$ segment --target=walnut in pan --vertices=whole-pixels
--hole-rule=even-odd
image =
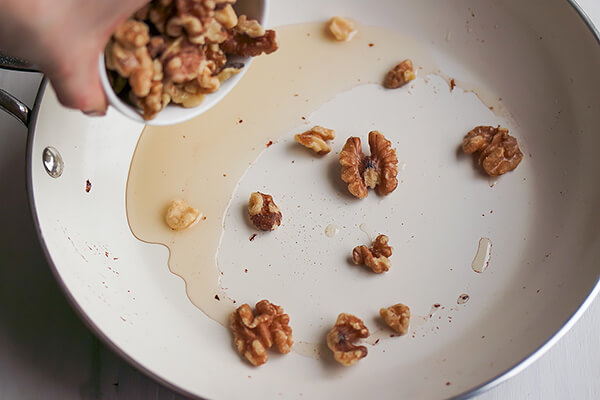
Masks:
[[[378,235],[370,248],[364,245],[358,246],[353,249],[352,259],[355,265],[364,265],[370,268],[374,272],[378,274],[388,271],[391,265],[389,258],[392,254],[392,247],[388,245],[389,239],[386,235]]]
[[[478,163],[489,176],[498,176],[515,169],[523,159],[523,155],[519,148],[517,139],[510,135],[506,128],[487,126],[477,126],[467,134],[463,140],[462,148],[465,153],[478,155]]]
[[[201,214],[197,209],[192,207],[184,200],[173,200],[167,209],[165,215],[165,221],[170,228],[174,230],[183,230],[188,228],[197,221]]]
[[[416,75],[414,71],[414,67],[412,62],[409,58],[399,63],[386,74],[383,84],[385,88],[391,89],[395,89],[400,87],[415,79]]]
[[[271,231],[276,229],[281,224],[282,214],[280,210],[274,202],[272,196],[258,192],[253,192],[250,197],[248,206],[248,210],[251,221],[254,225],[257,228],[264,231]]]
[[[338,16],[333,16],[329,21],[327,27],[331,35],[338,41],[350,41],[357,31],[355,24],[351,19]]]
[[[408,331],[410,320],[410,308],[402,303],[398,303],[389,307],[380,309],[380,316],[390,328],[399,334],[402,335],[406,334]]]
[[[340,313],[334,326],[327,335],[326,339],[328,347],[332,351],[335,360],[344,366],[350,366],[367,356],[369,350],[364,346],[356,345],[357,341],[368,337],[370,333],[368,329],[360,319],[353,315],[345,313]]]
[[[296,142],[312,150],[318,154],[323,155],[328,153],[332,150],[326,141],[335,139],[335,130],[325,128],[318,125],[303,133],[296,134],[294,138]]]
[[[354,137],[350,137],[342,149],[339,157],[342,168],[341,176],[343,181],[348,184],[348,189],[352,195],[360,199],[365,198],[368,194],[368,188],[375,189],[379,195],[387,195],[396,189],[398,182],[397,178],[398,166],[397,168],[398,161],[395,150],[391,146],[391,142],[384,137],[385,136],[377,131],[370,131],[369,136],[370,156],[365,156],[362,151],[361,142],[360,138]]]
[[[230,325],[233,335],[234,343],[239,353],[247,359],[252,365],[257,366],[265,363],[268,359],[267,349],[275,346],[280,353],[285,354],[289,353],[293,344],[292,329],[289,325],[290,318],[288,314],[285,314],[283,308],[266,300],[262,300],[255,305],[255,313],[248,304],[244,304],[239,307],[231,314]]]

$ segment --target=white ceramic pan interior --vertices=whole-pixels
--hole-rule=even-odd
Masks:
[[[504,123],[504,119],[477,105],[479,100],[468,92],[452,103],[446,81],[434,76],[430,82],[439,86],[439,102],[450,105],[438,110],[435,118],[428,113],[434,98],[416,96],[408,107],[393,107],[393,101],[409,101],[365,86],[340,95],[308,117],[312,121],[334,126],[344,137],[334,141],[334,152],[340,149],[347,135],[366,135],[370,125],[362,122],[366,112],[392,139],[406,168],[400,172],[401,185],[385,203],[372,194],[363,204],[338,196],[323,170],[303,152],[294,153],[306,174],[286,163],[293,132],[280,132],[278,142],[263,153],[246,173],[232,199],[218,260],[233,295],[242,298],[267,297],[286,306],[298,336],[310,341],[323,340],[323,335],[341,311],[356,312],[375,328],[369,313],[395,298],[410,305],[415,317],[427,317],[434,303],[445,306],[423,324],[416,323],[406,337],[383,340],[369,349],[369,356],[350,369],[336,366],[326,354],[319,360],[293,353],[283,357],[273,356],[262,368],[252,368],[235,353],[228,332],[201,312],[187,299],[182,280],[168,271],[168,252],[164,247],[141,242],[132,235],[126,218],[125,195],[128,171],[142,126],[111,110],[105,118],[89,118],[60,106],[50,86],[42,90],[30,147],[31,196],[40,234],[61,285],[88,323],[122,355],[153,376],[189,395],[208,398],[401,398],[440,399],[471,393],[521,370],[571,326],[595,294],[600,270],[598,157],[600,114],[600,49],[596,38],[573,6],[568,1],[354,1],[275,1],[271,3],[269,26],[326,20],[333,15],[347,15],[366,25],[384,26],[414,38],[430,51],[442,73],[500,98],[526,156],[517,170],[500,179],[493,188],[476,173],[469,159],[456,156],[461,137],[474,125]],[[367,240],[358,225],[388,234],[395,247],[394,268],[384,280],[377,280],[342,261],[337,268],[306,269],[305,252],[314,251],[323,265],[331,265],[347,253],[347,248]],[[266,189],[285,194],[280,205],[287,212],[281,229],[261,243],[249,243],[250,228],[238,217],[249,192],[267,183]],[[231,272],[242,260],[256,267],[276,261],[285,253],[287,269],[279,277]],[[488,236],[493,244],[490,266],[484,274],[473,273],[471,265],[479,239]],[[64,173],[56,180],[43,169],[42,154],[47,145],[58,149],[64,161]],[[295,203],[329,218],[298,220],[304,215],[292,209]],[[323,236],[323,228],[332,222],[345,227],[333,240]],[[470,294],[469,303],[456,304],[462,293]],[[355,104],[353,120],[343,111]],[[302,231],[303,225],[316,228],[313,235]],[[308,193],[319,193],[332,200],[324,201]],[[94,189],[86,193],[86,180],[91,180]]]

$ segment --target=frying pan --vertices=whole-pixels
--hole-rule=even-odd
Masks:
[[[384,26],[415,38],[430,50],[443,73],[498,95],[513,119],[527,158],[518,169],[484,192],[485,181],[475,180],[471,165],[444,154],[454,152],[439,135],[422,135],[413,147],[398,149],[399,156],[409,161],[401,176],[408,185],[392,198],[404,212],[386,226],[375,226],[397,240],[395,260],[401,260],[401,278],[396,280],[398,295],[419,315],[426,315],[434,302],[449,305],[438,328],[430,322],[414,328],[415,337],[394,338],[371,347],[369,356],[351,368],[335,367],[326,353],[319,361],[296,354],[273,358],[261,368],[252,368],[235,354],[228,332],[192,305],[185,295],[184,283],[167,269],[168,250],[162,246],[142,242],[134,237],[128,225],[125,200],[128,171],[143,126],[111,110],[102,118],[91,118],[60,106],[50,85],[43,81],[32,111],[4,92],[0,92],[0,105],[28,126],[27,163],[30,203],[40,241],[58,281],[82,319],[115,351],[152,377],[189,396],[207,398],[273,397],[292,398],[368,397],[395,398],[466,398],[493,386],[524,369],[550,347],[575,323],[598,292],[600,223],[597,210],[600,188],[597,184],[600,113],[599,35],[575,3],[566,1],[376,1],[305,1],[301,8],[293,1],[272,2],[270,25],[275,26],[326,19],[333,15],[347,15],[366,25]],[[314,293],[315,288],[304,287],[280,294],[296,325],[313,312],[324,316],[323,330],[332,325],[338,312],[365,309],[365,298],[379,298],[380,293],[368,287],[366,297],[332,281],[325,293]],[[494,242],[489,270],[478,276],[470,266],[480,237],[486,236]],[[250,254],[243,247],[236,257],[235,233],[225,230],[218,257],[224,266]],[[239,205],[259,177],[252,165],[232,197],[232,205]],[[269,177],[292,197],[302,195],[272,169]],[[256,161],[256,166],[271,165],[278,160],[276,149],[269,149]],[[319,294],[323,309],[301,310],[311,305],[310,297]],[[472,299],[465,305],[456,305],[456,297],[466,291]],[[459,173],[444,174],[453,164],[460,162]],[[235,210],[223,218],[235,224]],[[290,133],[280,132],[282,142],[289,141]],[[383,217],[375,206],[372,220]],[[94,185],[90,193],[85,190],[88,179]],[[299,188],[308,181],[294,182]]]

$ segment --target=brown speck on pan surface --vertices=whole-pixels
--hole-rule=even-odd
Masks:
[[[373,47],[374,45],[374,43],[369,43],[368,45],[369,47]]]
[[[253,234],[249,237],[249,241],[254,241],[255,237],[256,239],[257,234]]]
[[[220,301],[220,298],[217,293],[214,297],[216,300]]]
[[[273,143],[274,142],[270,140],[270,141],[266,143],[266,147],[270,147]]]
[[[86,180],[86,185],[85,189],[86,193],[89,193],[91,191],[92,187],[92,185],[90,181],[88,180]]]
[[[452,92],[456,86],[455,79],[452,78],[450,81],[450,91]]]

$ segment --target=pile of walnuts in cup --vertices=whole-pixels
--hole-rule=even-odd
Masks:
[[[278,49],[275,31],[263,29],[259,22],[244,15],[237,15],[233,7],[237,0],[153,0],[140,9],[129,19],[119,25],[105,48],[105,62],[109,78],[114,91],[124,100],[141,109],[144,120],[151,120],[171,102],[185,107],[195,107],[203,101],[205,95],[216,92],[223,82],[240,71],[244,64],[229,62],[231,56],[249,57],[272,53]]]

